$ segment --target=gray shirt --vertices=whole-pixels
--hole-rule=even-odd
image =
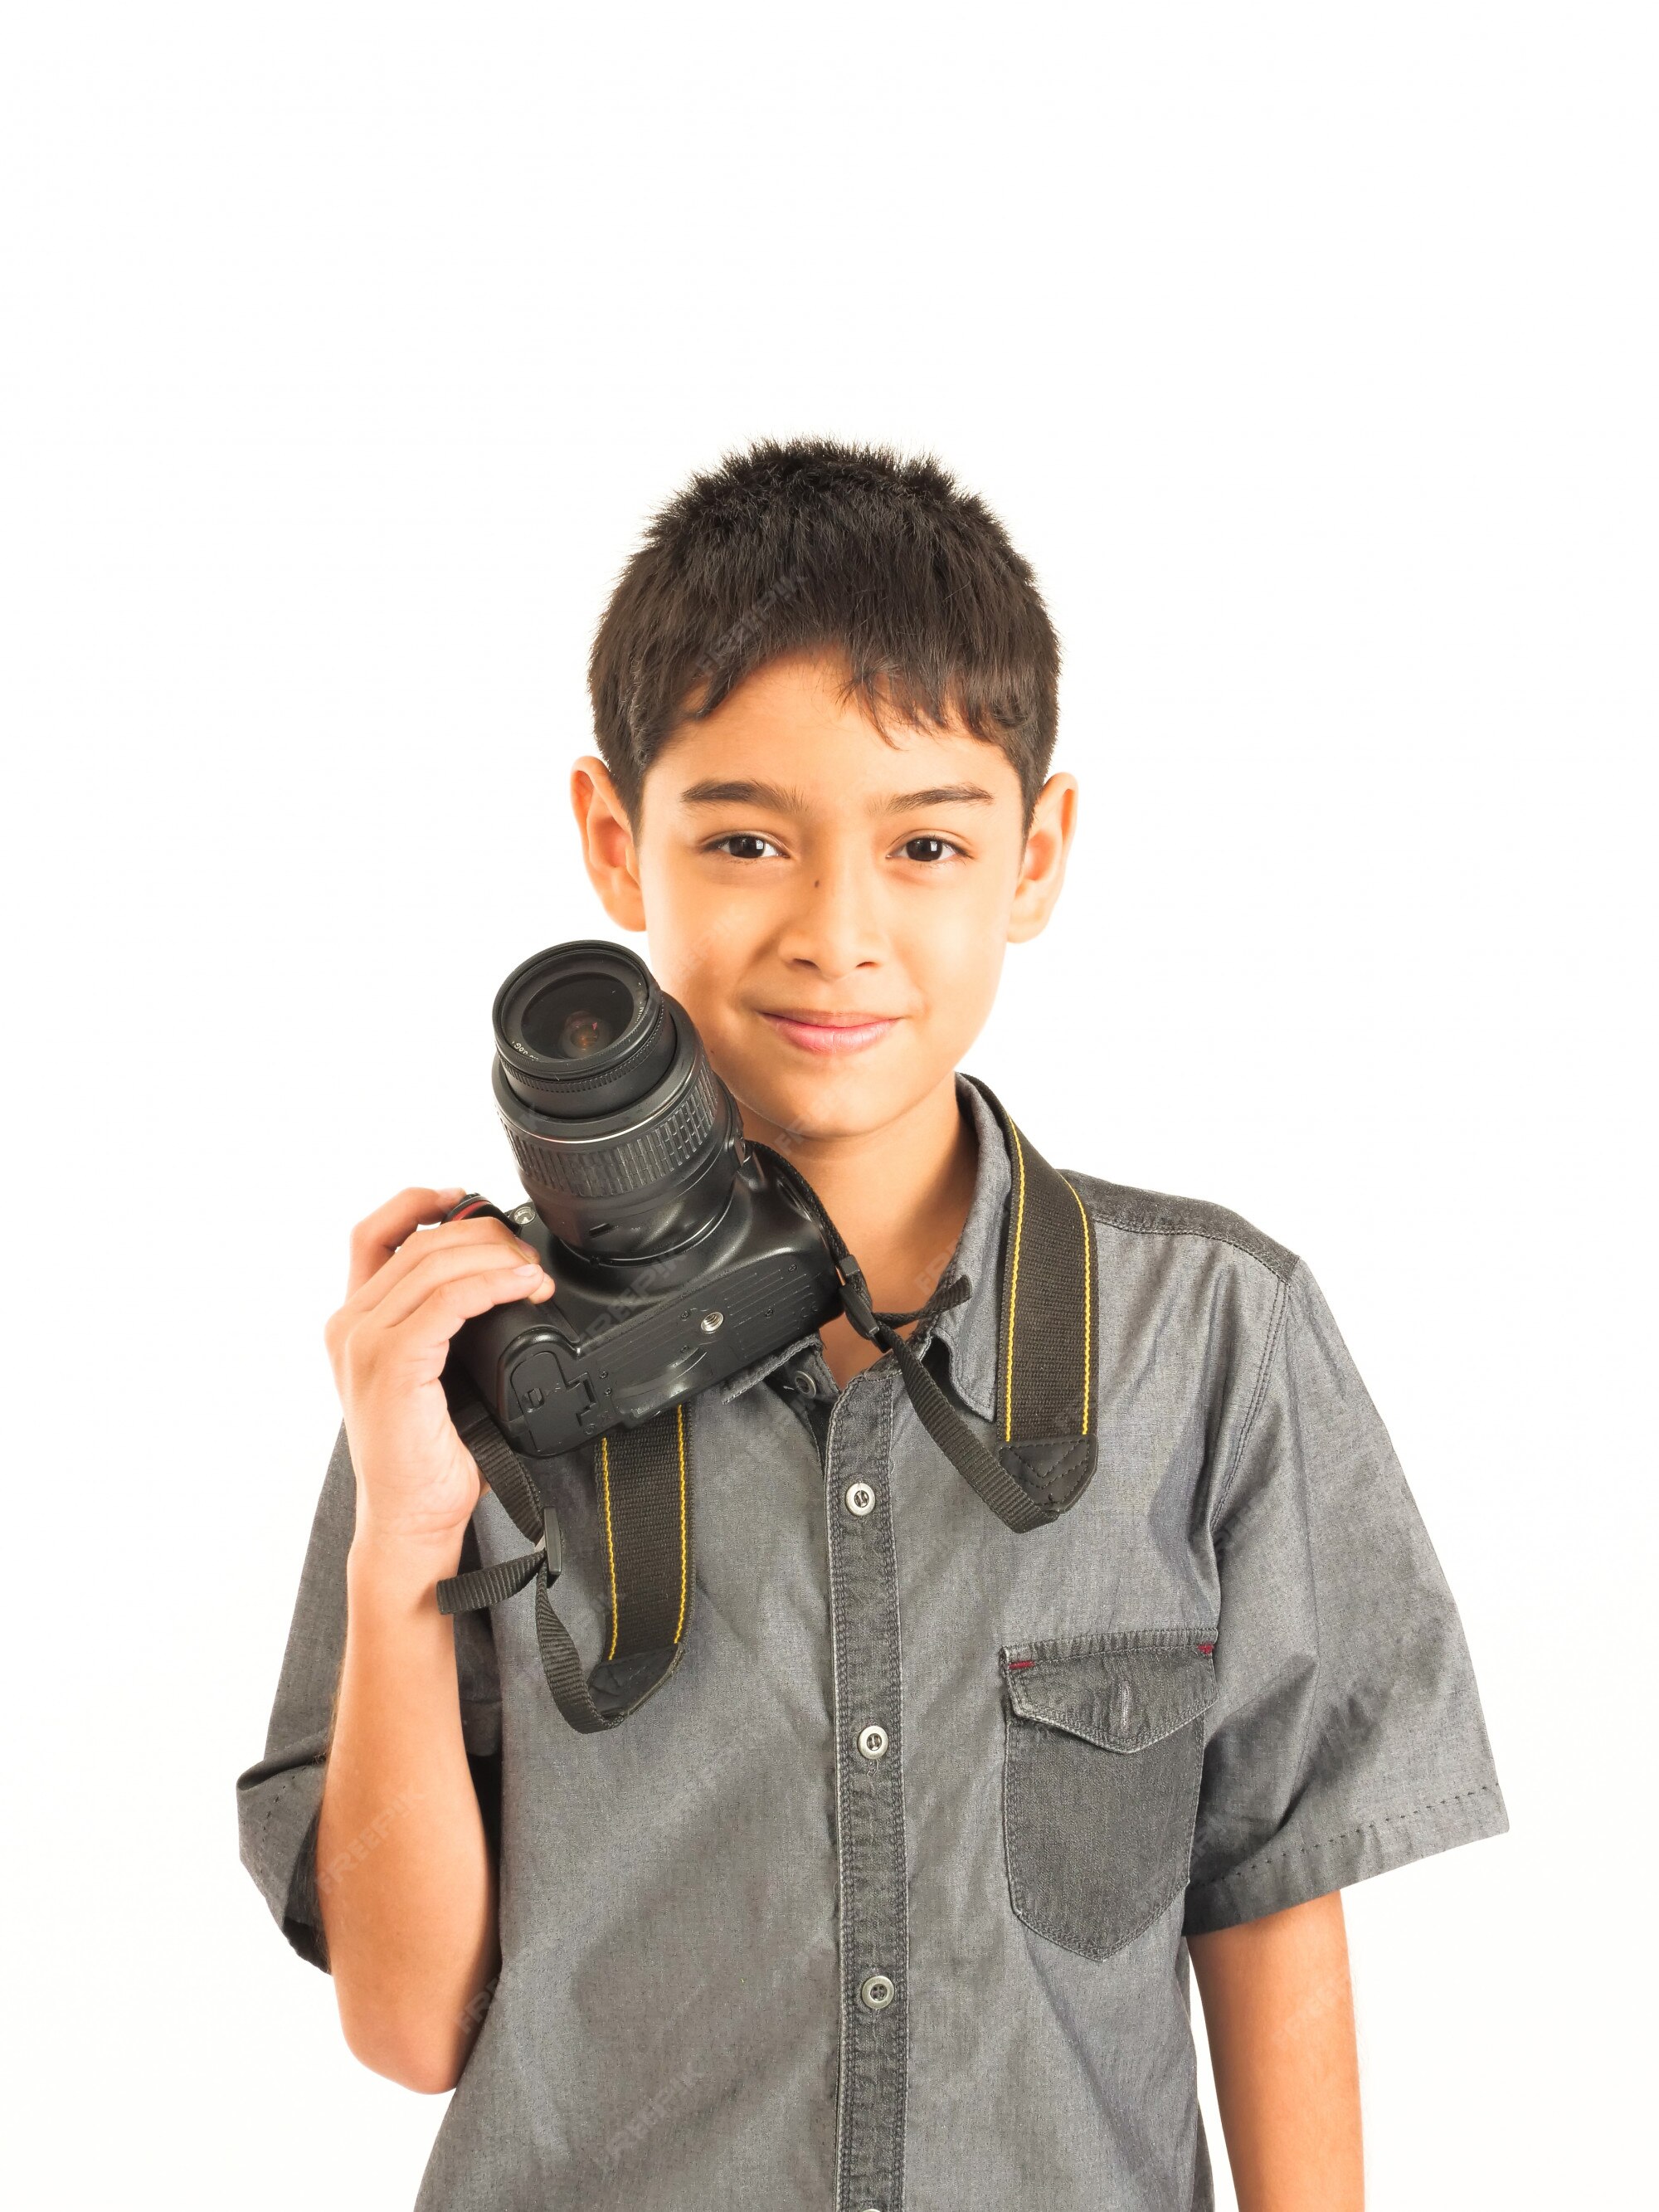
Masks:
[[[889,1357],[837,1389],[815,1332],[691,1402],[696,1586],[688,1650],[665,1688],[611,1732],[577,1735],[552,1705],[538,1652],[532,1595],[455,1622],[464,1731],[499,1860],[501,1968],[424,2176],[416,2210],[719,2212],[735,2203],[879,2212],[1197,2212],[1212,2203],[1188,2014],[1187,1936],[1243,1922],[1507,1826],[1458,1616],[1382,1425],[1307,1264],[1226,1209],[1070,1173],[1097,1237],[1097,1473],[1077,1504],[1051,1525],[1016,1535],[988,1510],[921,1431]],[[238,1780],[243,1859],[295,1948],[325,1968],[313,1849],[344,1619],[355,1487],[343,1437],[326,1471],[263,1759]],[[990,1438],[1008,1156],[995,1120],[971,1085],[958,1083],[980,1141],[976,1188],[955,1259],[973,1291],[913,1340],[972,1425]],[[554,1600],[590,1664],[605,1621],[592,1482],[586,1452],[554,1463],[568,1560]],[[522,1554],[520,1533],[488,1492],[471,1523],[483,1563]]]

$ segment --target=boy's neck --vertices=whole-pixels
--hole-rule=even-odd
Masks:
[[[876,1309],[908,1311],[924,1304],[952,1256],[973,1199],[978,1165],[977,1137],[973,1121],[958,1103],[955,1075],[950,1074],[899,1119],[858,1136],[816,1139],[782,1133],[744,1109],[744,1133],[781,1151],[809,1182],[863,1270]],[[840,1316],[823,1330],[828,1364],[840,1382],[880,1355]]]

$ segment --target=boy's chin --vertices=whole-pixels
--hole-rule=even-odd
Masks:
[[[887,1124],[914,1103],[914,1070],[878,1066],[879,1048],[872,1054],[854,1055],[844,1063],[831,1061],[820,1067],[781,1068],[767,1054],[727,1077],[752,1132],[787,1152],[792,1145],[823,1143],[866,1135]]]

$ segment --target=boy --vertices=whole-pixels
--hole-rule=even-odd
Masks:
[[[455,2087],[418,2200],[421,2208],[827,2206],[837,2212],[1169,2212],[1212,2203],[1188,2023],[1188,1960],[1198,1972],[1238,2197],[1246,2212],[1345,2212],[1362,2201],[1358,2093],[1340,1893],[1344,1883],[1507,1826],[1457,1617],[1381,1423],[1306,1264],[1224,1208],[1070,1174],[1094,1249],[1091,1345],[1098,1471],[1067,1512],[1017,1534],[985,1509],[922,1429],[887,1356],[840,1317],[690,1402],[696,1477],[693,1627],[674,1680],[611,1733],[573,1733],[547,1695],[529,1598],[450,1620],[433,1594],[462,1559],[511,1559],[525,1543],[456,1434],[437,1378],[462,1319],[554,1285],[501,1221],[438,1222],[458,1193],[405,1191],[356,1232],[348,1297],[326,1333],[345,1417],[316,1518],[264,1759],[239,1783],[244,1858],[295,1948],[334,1974],[345,2037],[364,2063],[419,2090]],[[908,1339],[969,1425],[988,1436],[1015,1170],[998,1120],[957,1067],[988,1014],[1006,945],[1038,933],[1059,896],[1076,815],[1075,779],[1050,773],[1058,650],[1030,574],[991,514],[929,462],[801,442],[763,446],[694,483],[659,515],[606,610],[590,667],[599,747],[571,777],[586,868],[613,922],[648,934],[655,975],[689,1011],[751,1135],[788,1151],[863,1266],[877,1309],[921,1312]],[[587,1453],[556,1462],[567,1551],[558,1609],[585,1656],[597,1651],[606,1612]]]

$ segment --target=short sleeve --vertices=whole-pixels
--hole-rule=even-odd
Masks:
[[[264,1757],[239,1777],[236,1785],[241,1859],[283,1933],[300,1956],[326,1972],[328,1961],[317,1888],[316,1839],[346,1626],[346,1566],[355,1525],[356,1479],[343,1425],[327,1468],[314,1516],[266,1736]],[[464,1737],[491,1846],[499,1844],[500,1678],[487,1617],[476,1613],[457,1616],[454,1625]],[[469,1528],[459,1562],[462,1569],[478,1564],[476,1540]]]
[[[1298,1259],[1285,1286],[1263,1366],[1258,1404],[1213,1529],[1220,1591],[1216,1674],[1185,1917],[1186,1933],[1200,1934],[1257,1917],[1508,1826],[1466,1642],[1453,1599],[1382,1423],[1310,1270]]]

